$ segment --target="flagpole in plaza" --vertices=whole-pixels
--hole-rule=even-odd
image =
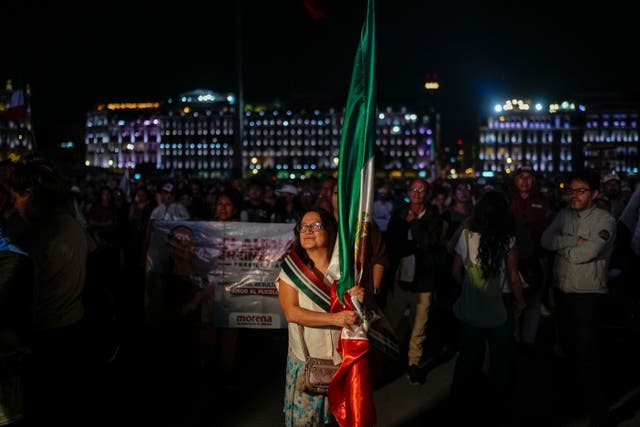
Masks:
[[[232,162],[232,178],[244,178],[244,172],[242,151],[244,126],[244,100],[243,77],[243,59],[244,37],[244,24],[243,26],[245,8],[244,5],[244,0],[236,0],[236,13],[235,56],[236,80],[236,123]]]

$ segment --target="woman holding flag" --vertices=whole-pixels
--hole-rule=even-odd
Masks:
[[[278,282],[280,301],[289,324],[289,354],[287,364],[287,380],[284,412],[286,425],[316,426],[333,418],[340,427],[371,427],[377,423],[373,399],[373,384],[368,354],[370,347],[367,331],[371,334],[368,317],[357,315],[364,300],[364,288],[360,286],[373,202],[373,159],[376,132],[375,71],[375,37],[374,0],[367,0],[367,11],[355,60],[350,88],[345,109],[341,139],[338,172],[337,216],[339,225],[331,214],[325,211],[307,211],[296,229],[296,249],[285,260]],[[309,396],[300,391],[304,381],[302,348],[297,337],[297,322],[311,327],[304,339],[308,343],[312,332],[319,332],[317,350],[325,350],[316,354],[309,348],[311,356],[342,360],[329,385],[328,398]],[[339,278],[328,286],[325,280],[336,238],[339,233]],[[312,265],[303,263],[299,254],[305,254],[313,261]]]
[[[352,310],[330,312],[331,293],[335,291],[335,283],[330,282],[326,274],[329,266],[337,234],[337,223],[330,213],[322,209],[311,209],[306,212],[295,226],[295,242],[290,252],[285,258],[277,283],[280,303],[289,325],[284,411],[286,426],[320,426],[336,422],[330,410],[327,396],[309,394],[303,391],[305,358],[299,334],[298,325],[303,325],[305,341],[312,357],[332,358],[336,364],[341,362],[341,355],[336,349],[340,332],[344,328],[355,328],[360,322],[358,314]],[[362,303],[364,298],[364,287],[355,286],[347,291]]]

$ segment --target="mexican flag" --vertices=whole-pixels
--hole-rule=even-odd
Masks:
[[[338,172],[338,210],[340,269],[340,280],[332,289],[331,312],[354,309],[353,303],[345,292],[361,280],[367,233],[371,225],[372,217],[374,166],[374,152],[376,131],[375,56],[375,25],[374,0],[367,0],[367,13],[355,59],[342,130]],[[331,381],[328,393],[330,407],[340,426],[373,426],[377,422],[373,400],[373,383],[367,353],[371,347],[365,328],[361,327],[354,331],[344,328],[337,346],[344,359]]]

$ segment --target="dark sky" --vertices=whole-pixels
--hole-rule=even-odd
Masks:
[[[530,97],[550,101],[589,92],[631,91],[637,89],[639,40],[635,15],[608,3],[606,9],[581,12],[584,16],[575,15],[577,10],[559,10],[561,3],[528,2],[525,6],[504,5],[488,1],[471,3],[391,0],[378,0],[376,5],[378,85],[378,104],[416,103],[424,96],[424,74],[438,72],[442,89],[439,98],[445,144],[460,138],[470,140],[484,111],[503,97]],[[5,2],[0,8],[3,24],[10,25],[3,40],[0,78],[31,84],[33,117],[39,145],[50,145],[72,138],[83,126],[85,113],[92,105],[103,102],[162,100],[183,91],[199,88],[235,92],[236,1],[127,2],[116,0],[90,4],[56,2],[48,7],[27,2]],[[243,26],[243,78],[245,102],[274,100],[333,102],[338,106],[344,106],[356,48],[364,18],[366,0],[306,0],[324,8],[325,17],[314,21],[304,6],[304,0],[245,0]]]

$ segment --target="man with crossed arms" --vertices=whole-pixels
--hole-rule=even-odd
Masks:
[[[554,252],[553,284],[556,291],[556,310],[558,334],[562,347],[572,359],[586,410],[589,416],[591,426],[604,425],[607,409],[601,385],[601,379],[598,338],[601,318],[608,291],[607,286],[607,276],[608,266],[614,244],[616,227],[615,220],[608,212],[595,206],[595,201],[599,194],[600,179],[597,173],[587,170],[572,173],[566,193],[569,198],[570,205],[559,212],[552,222],[543,232],[541,243],[544,248]]]

